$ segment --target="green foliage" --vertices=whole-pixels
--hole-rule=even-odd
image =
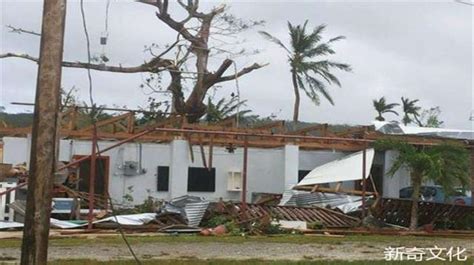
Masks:
[[[447,195],[454,193],[456,186],[467,187],[469,183],[469,176],[470,167],[468,151],[461,145],[456,143],[445,143],[430,147],[421,147],[412,145],[405,142],[390,140],[380,140],[375,143],[375,148],[379,150],[394,150],[400,152],[387,174],[392,175],[402,167],[406,167],[412,174],[415,173],[421,176],[422,180],[432,180],[437,184],[442,186]]]
[[[378,115],[376,118],[376,120],[381,121],[385,121],[385,119],[383,116],[383,114],[388,113],[392,113],[398,116],[399,114],[394,110],[392,109],[400,105],[397,103],[393,103],[387,104],[385,97],[381,97],[381,98],[377,100],[375,98],[373,101],[373,105],[378,114]]]
[[[233,221],[229,221],[224,224],[226,228],[228,234],[234,236],[238,236],[243,234],[243,232],[239,225],[237,224]]]
[[[12,113],[0,112],[0,121],[3,121],[8,127],[15,128],[27,127],[32,125],[33,121],[33,113]]]
[[[281,234],[285,232],[281,227],[281,225],[277,223],[268,223],[270,224],[266,225],[262,231],[266,234]]]
[[[320,221],[315,221],[310,223],[308,223],[307,226],[309,229],[323,229],[325,228],[324,224]]]
[[[156,98],[150,97],[147,100],[148,106],[145,108],[139,108],[144,111],[145,111],[137,121],[138,126],[139,125],[146,124],[153,121],[158,121],[163,120],[166,118],[166,114],[169,110],[170,106],[168,101],[157,101]]]
[[[161,202],[151,196],[148,196],[144,201],[143,203],[135,206],[135,211],[138,213],[152,213],[157,211],[161,205]]]
[[[67,107],[73,106],[77,106],[79,101],[77,94],[78,90],[74,85],[69,91],[64,90],[64,88],[61,88],[60,90],[61,104],[60,110],[61,112],[65,111]]]
[[[162,203],[163,202],[156,199],[151,196],[149,196],[140,204],[132,206],[131,204],[133,203],[134,199],[131,193],[133,193],[133,186],[128,186],[127,188],[127,192],[126,194],[122,196],[125,205],[126,206],[118,209],[115,209],[115,214],[131,214],[146,213],[155,212],[161,207]],[[150,194],[150,190],[147,190],[147,193]]]
[[[134,200],[133,196],[131,195],[133,192],[133,186],[128,186],[127,189],[127,193],[125,193],[122,197],[124,201],[124,202],[128,203],[132,203]]]
[[[428,127],[439,128],[443,126],[444,122],[440,120],[439,115],[440,117],[441,111],[441,110],[439,106],[435,107],[431,107],[433,108],[423,110],[420,116],[419,122],[420,121],[419,125],[422,127]]]
[[[228,217],[227,217],[223,215],[219,215],[217,214],[206,220],[204,224],[202,225],[209,228],[213,228],[219,225],[221,225],[225,224],[229,221]]]
[[[225,98],[220,99],[217,103],[214,103],[212,98],[208,96],[208,101],[206,113],[204,117],[204,121],[211,123],[215,123],[224,120],[233,116],[239,116],[239,118],[245,118],[245,115],[251,112],[251,110],[240,110],[241,107],[245,106],[246,100],[240,101],[238,97],[232,94],[229,100]]]
[[[455,224],[454,222],[453,227],[454,229],[465,230],[474,230],[474,213],[472,213],[470,214],[465,216],[463,219],[459,220],[455,220]]]
[[[205,227],[210,228],[214,228],[220,225],[224,225],[228,234],[231,235],[235,236],[240,235],[244,232],[243,231],[239,225],[232,220],[230,220],[228,216],[216,214],[207,220],[202,221],[202,226]]]
[[[412,100],[408,98],[401,97],[402,104],[402,108],[404,113],[404,115],[402,119],[402,124],[407,125],[415,121],[419,123],[419,119],[420,113],[421,108],[415,104],[419,101],[418,99]]]
[[[327,89],[326,84],[341,86],[339,79],[332,73],[333,68],[345,71],[351,71],[350,65],[330,60],[325,56],[336,54],[331,45],[331,43],[344,39],[344,36],[339,36],[331,39],[326,42],[322,41],[322,34],[327,25],[320,25],[314,28],[312,32],[307,31],[308,20],[302,25],[295,26],[288,22],[288,28],[290,37],[291,49],[284,45],[282,41],[268,33],[263,31],[260,32],[265,38],[275,43],[281,47],[287,52],[293,79],[293,83],[295,90],[302,89],[309,98],[318,106],[320,102],[319,94],[321,95],[334,105],[334,102]]]

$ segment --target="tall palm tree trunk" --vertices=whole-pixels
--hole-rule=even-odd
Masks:
[[[416,230],[418,226],[418,206],[422,177],[421,179],[421,174],[415,171],[411,173],[411,177],[413,190],[412,195],[412,203],[411,214],[409,230]]]
[[[293,122],[298,122],[299,117],[299,113],[300,97],[299,90],[297,82],[297,77],[296,70],[294,69],[292,69],[292,79],[294,90],[295,96],[294,109],[293,118]]]

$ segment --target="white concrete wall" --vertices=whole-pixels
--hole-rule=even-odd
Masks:
[[[138,161],[139,155],[139,143],[128,143],[102,154],[110,157],[109,180],[109,192],[115,200],[122,201],[123,195],[128,193],[128,187],[133,186],[133,193],[134,203],[141,203],[149,196],[162,199],[167,199],[184,194],[202,196],[212,200],[217,200],[221,198],[228,200],[241,200],[241,191],[227,191],[228,171],[241,171],[243,166],[243,148],[238,148],[232,153],[221,147],[213,147],[213,166],[216,171],[216,192],[187,192],[187,175],[188,167],[203,167],[201,152],[199,146],[193,146],[194,162],[191,161],[188,143],[182,140],[176,140],[169,144],[142,143],[142,166],[148,172],[135,176],[124,176],[122,168],[124,161]],[[288,145],[282,148],[271,149],[249,148],[248,159],[247,190],[246,199],[250,202],[253,192],[282,193],[287,185],[292,182],[296,182],[298,170],[311,170],[318,166],[336,159],[343,157],[349,153],[326,151],[315,151],[299,150],[297,146]],[[28,142],[27,138],[4,137],[4,163],[10,163],[15,164],[27,161],[28,155]],[[89,155],[91,151],[91,141],[61,140],[59,152],[59,161],[69,161],[73,155]],[[407,171],[399,171],[395,177],[384,176],[384,195],[398,197],[398,189],[409,185]],[[168,192],[157,192],[157,166],[170,166],[170,184]],[[99,141],[99,148],[103,149],[117,142],[111,141]],[[350,189],[354,188],[354,181],[343,184],[344,188]],[[209,147],[204,147],[207,164],[209,164]],[[394,152],[387,152],[385,160],[390,162]],[[386,172],[390,165],[386,163]]]
[[[283,160],[284,166],[284,185],[289,188],[298,183],[299,160],[299,147],[296,145],[286,145],[284,148],[284,162]]]
[[[399,189],[410,186],[410,179],[408,170],[405,167],[399,170],[392,176],[388,175],[387,173],[392,167],[395,160],[399,153],[395,151],[385,151],[384,175],[383,182],[384,183],[383,187],[383,191],[384,197],[392,197],[399,198]]]
[[[299,157],[299,170],[311,170],[317,167],[337,159],[339,159],[351,153],[348,152],[330,151],[304,151],[300,150]],[[354,181],[347,181],[343,182],[341,188],[350,190],[354,189]],[[330,187],[334,188],[338,183],[330,183]],[[362,171],[361,174],[362,176]]]
[[[28,145],[27,138],[9,137],[3,137],[4,146],[3,147],[3,163],[12,164],[14,165],[27,162],[29,159]]]

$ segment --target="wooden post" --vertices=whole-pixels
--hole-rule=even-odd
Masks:
[[[37,80],[30,160],[30,173],[28,181],[28,188],[23,238],[21,252],[21,265],[40,265],[47,264],[48,241],[50,222],[52,191],[56,161],[57,139],[57,126],[59,117],[61,76],[61,67],[63,56],[63,49],[66,6],[66,0],[44,0],[39,63]]]
[[[127,132],[131,134],[135,133],[134,132],[135,122],[135,114],[134,112],[130,112],[127,120]]]
[[[471,168],[470,172],[471,176],[471,206],[474,206],[474,149],[471,149],[470,152],[471,164]]]
[[[210,173],[212,171],[213,163],[213,147],[214,143],[213,138],[214,140],[214,135],[211,134],[210,136],[209,153],[209,160],[208,158],[209,169]]]

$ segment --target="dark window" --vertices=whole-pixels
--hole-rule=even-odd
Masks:
[[[188,170],[188,191],[193,192],[193,191],[198,192],[215,192],[215,167],[210,170],[206,168],[202,168],[190,167]]]
[[[310,170],[299,170],[298,173],[298,182],[299,182],[308,174],[310,174],[308,173],[312,171]]]
[[[157,176],[157,191],[168,191],[169,189],[169,167],[167,166],[160,166],[158,167]]]

